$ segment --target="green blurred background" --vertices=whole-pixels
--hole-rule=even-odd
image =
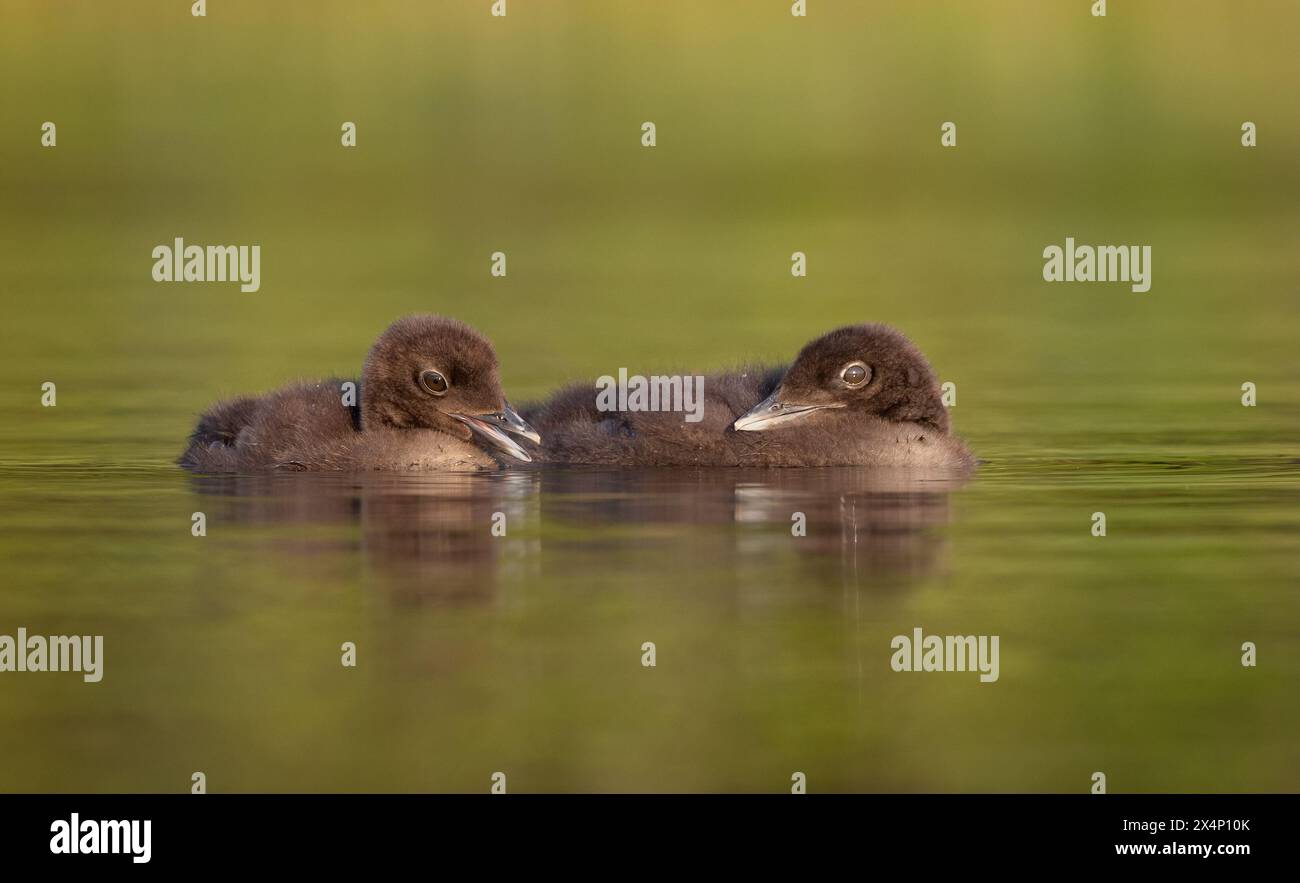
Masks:
[[[774,2],[511,2],[503,19],[482,2],[210,2],[202,19],[184,2],[0,2],[0,291],[3,295],[0,558],[0,629],[101,630],[119,660],[96,688],[56,677],[0,680],[0,788],[167,790],[187,786],[190,768],[220,767],[225,789],[480,789],[505,754],[536,789],[777,789],[815,753],[825,765],[810,787],[854,789],[1082,790],[1094,768],[1123,770],[1113,790],[1294,790],[1300,786],[1297,466],[1296,297],[1300,274],[1300,117],[1296,103],[1300,9],[1290,2],[1112,2],[1107,18],[1092,18],[1088,2],[810,2],[807,19]],[[958,391],[955,426],[987,464],[936,530],[947,562],[869,616],[882,640],[915,624],[1003,633],[1003,682],[992,687],[850,678],[843,610],[822,603],[820,578],[792,568],[780,583],[797,599],[745,619],[717,596],[716,549],[695,547],[687,517],[637,546],[622,528],[580,523],[594,547],[572,539],[574,508],[528,520],[517,543],[561,543],[545,568],[513,576],[523,607],[423,605],[413,612],[358,593],[373,565],[352,548],[358,526],[288,523],[292,535],[340,532],[340,571],[328,578],[283,567],[276,552],[222,544],[273,530],[244,522],[196,547],[187,524],[205,499],[171,463],[199,410],[221,395],[271,388],[289,379],[356,371],[373,337],[399,313],[434,311],[466,319],[494,340],[512,401],[611,371],[706,370],[752,358],[787,359],[809,338],[840,323],[883,320],[905,329]],[[1041,250],[1070,236],[1082,243],[1152,245],[1153,287],[1043,283]],[[153,283],[151,248],[179,236],[194,244],[261,244],[262,287]],[[660,670],[661,693],[636,695],[584,655],[594,644],[639,645],[648,624],[689,644],[694,667]],[[441,647],[441,664],[374,661],[336,697],[335,637],[362,629],[401,647]],[[516,677],[540,658],[553,662],[523,703]],[[1086,533],[1094,510],[1112,513],[1104,547]],[[1261,642],[1259,670],[1236,664],[1241,640]],[[509,277],[489,276],[489,254],[507,252]],[[58,408],[38,405],[45,380],[58,382]],[[940,124],[957,123],[958,147],[940,148]],[[270,667],[219,677],[233,658]],[[358,124],[358,147],[339,146],[342,122]],[[808,253],[808,278],[790,276],[794,250]],[[58,124],[58,147],[39,146],[43,121]],[[1258,384],[1259,407],[1240,406],[1242,382]],[[1259,147],[1240,146],[1243,121],[1257,123]],[[642,122],[657,124],[657,147],[640,146]]]

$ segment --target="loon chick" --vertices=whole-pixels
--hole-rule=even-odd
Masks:
[[[545,438],[539,458],[550,462],[636,466],[887,466],[968,470],[976,461],[961,440],[949,432],[949,419],[934,372],[921,352],[901,333],[885,325],[871,324],[838,328],[806,344],[789,367],[754,368],[704,377],[702,420],[687,423],[679,411],[601,412],[596,407],[593,387],[575,385],[560,391],[544,404],[524,410]]]
[[[507,433],[540,442],[539,436],[508,404],[501,389],[496,355],[488,340],[458,320],[430,315],[412,315],[397,320],[380,336],[368,354],[355,396],[347,397],[343,379],[296,383],[259,397],[241,397],[216,404],[202,415],[178,464],[197,472],[428,470],[470,471],[499,468],[500,464],[488,451],[525,462],[532,459]],[[473,443],[475,438],[487,444],[487,450]]]

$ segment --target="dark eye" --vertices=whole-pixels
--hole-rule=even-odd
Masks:
[[[448,390],[448,384],[444,376],[436,370],[425,370],[420,373],[419,378],[419,382],[422,388],[429,393],[438,396],[444,395]]]
[[[865,384],[871,376],[870,369],[861,363],[854,362],[845,367],[841,373],[841,378],[848,387],[853,388],[858,388]]]

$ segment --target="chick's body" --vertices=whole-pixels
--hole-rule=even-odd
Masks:
[[[862,325],[838,329],[808,344],[789,366],[759,366],[704,376],[702,420],[690,423],[682,411],[603,411],[598,409],[595,386],[575,384],[524,411],[544,438],[538,457],[546,461],[579,464],[639,466],[881,466],[915,468],[966,469],[976,462],[962,441],[951,433],[936,377],[925,358],[902,334],[883,325]]]
[[[241,397],[218,403],[201,416],[179,463],[197,472],[251,472],[271,470],[339,471],[400,470],[476,471],[501,468],[490,451],[474,443],[475,438],[485,441],[491,450],[525,461],[528,456],[504,434],[536,435],[506,404],[498,382],[496,356],[487,340],[464,324],[437,316],[412,316],[396,321],[371,348],[360,383],[339,379],[295,383],[258,397]]]

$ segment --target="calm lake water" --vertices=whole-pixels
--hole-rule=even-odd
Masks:
[[[540,282],[536,301],[484,286],[468,299],[429,279],[430,295],[395,287],[363,304],[330,292],[342,315],[293,316],[309,294],[162,296],[157,288],[116,280],[139,255],[125,244],[104,254],[84,287],[74,266],[48,263],[44,239],[14,250],[13,289],[27,307],[11,314],[0,427],[0,633],[104,634],[105,679],[93,685],[67,674],[0,674],[0,789],[178,791],[201,769],[212,790],[484,791],[501,770],[513,791],[786,790],[798,770],[814,791],[1084,791],[1102,770],[1112,792],[1300,790],[1300,498],[1294,310],[1285,280],[1297,276],[1296,255],[1271,240],[1233,243],[1250,261],[1218,269],[1212,239],[1174,238],[1152,294],[1045,292],[1035,254],[1017,256],[1009,242],[1038,234],[1007,226],[1005,263],[1030,267],[1019,279],[949,263],[850,298],[851,278],[787,299],[776,282],[759,304],[741,286],[710,287],[704,313],[730,312],[744,320],[707,319],[687,337],[649,322],[636,299],[593,300],[586,316],[562,321],[548,302],[566,295]],[[907,330],[958,389],[954,426],[986,462],[967,482],[850,470],[751,471],[527,469],[492,475],[197,477],[172,465],[197,412],[219,396],[352,369],[391,317],[419,308],[468,317],[497,343],[507,392],[518,404],[566,381],[615,370],[709,369],[755,355],[787,359],[809,336],[841,322],[883,318]],[[892,672],[890,640],[919,626],[928,634],[1000,635],[1000,677]],[[977,283],[996,293],[997,311],[971,307]],[[642,302],[688,310],[689,291]],[[40,407],[43,381],[58,381],[58,406]],[[1242,407],[1240,385],[1257,383],[1259,405]],[[339,647],[356,642],[358,666],[344,669]],[[191,513],[207,514],[207,536],[191,537]],[[1245,641],[1258,645],[1258,667],[1240,665]],[[793,512],[807,514],[807,537],[791,536]],[[656,667],[641,666],[643,642],[656,644]],[[1107,537],[1091,536],[1096,511],[1107,514]],[[491,535],[494,512],[506,514],[507,536]],[[919,248],[898,231],[884,248]],[[625,255],[598,256],[611,275]]]
[[[513,791],[786,791],[799,770],[812,791],[1086,791],[1101,770],[1111,791],[1300,791],[1300,309],[1300,154],[1294,12],[1275,4],[1130,4],[1095,20],[1084,3],[821,4],[803,21],[778,2],[512,4],[506,21],[479,5],[400,2],[224,3],[199,20],[182,4],[152,0],[141,8],[17,2],[0,27],[0,573],[0,633],[103,634],[106,674],[94,685],[72,674],[0,673],[0,790],[186,791],[196,770],[215,791],[486,791],[499,770]],[[367,348],[395,316],[418,311],[456,315],[493,340],[513,403],[601,374],[715,370],[753,359],[788,360],[810,338],[841,324],[881,320],[905,330],[959,392],[952,421],[985,463],[969,480],[852,471],[521,470],[495,475],[195,477],[172,465],[198,413],[219,397],[358,370]],[[261,245],[261,286],[154,283],[152,249],[180,237],[191,243]],[[928,634],[999,635],[1001,676],[892,672],[890,640],[919,626]],[[1044,283],[1042,249],[1065,241],[1152,246],[1152,285]],[[1259,124],[1258,148],[1240,146],[1242,120]],[[958,148],[940,147],[940,125],[959,125]],[[494,251],[509,253],[508,277],[488,273]],[[340,146],[342,122],[357,122],[357,147]],[[39,145],[45,120],[58,123],[57,147]],[[640,146],[645,120],[658,123],[657,147]],[[790,275],[793,251],[806,252],[808,277]],[[57,407],[40,406],[42,383],[57,383]],[[342,643],[357,644],[356,668],[340,665]],[[1257,384],[1258,406],[1242,407],[1242,383]],[[1107,514],[1107,537],[1091,536],[1093,512]],[[1258,666],[1242,667],[1242,643],[1258,646]],[[207,536],[191,536],[192,513],[206,513]],[[791,536],[792,513],[807,515],[807,536]]]
[[[1084,790],[1094,769],[1107,772],[1112,790],[1277,790],[1300,786],[1296,739],[1297,497],[1293,458],[1171,455],[1160,459],[994,458],[970,482],[854,469],[629,471],[563,468],[486,475],[198,477],[165,465],[7,465],[0,473],[5,561],[4,623],[34,632],[105,635],[105,679],[92,685],[71,674],[6,674],[0,716],[0,779],[5,790],[179,791],[201,769],[213,790],[481,791],[503,770],[512,791],[781,790],[802,770],[815,790]],[[894,673],[889,640],[918,626],[933,634],[1000,634],[1000,680],[982,685],[975,674]],[[1244,640],[1260,646],[1260,667],[1239,665]],[[1108,512],[1108,537],[1090,536],[1094,510]],[[190,536],[190,514],[207,513],[207,537]],[[358,666],[341,666],[341,642],[357,643]],[[794,511],[806,513],[807,536],[790,535]],[[656,667],[641,666],[644,641],[656,644]],[[494,512],[505,513],[507,536],[491,535]]]

